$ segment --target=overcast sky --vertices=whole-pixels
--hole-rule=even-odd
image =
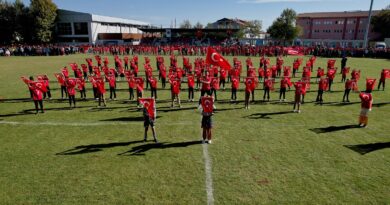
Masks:
[[[157,26],[170,27],[176,19],[177,28],[183,20],[188,19],[193,24],[199,22],[205,25],[225,17],[230,18],[237,18],[245,20],[259,20],[263,22],[263,30],[266,30],[272,23],[275,18],[279,16],[283,9],[288,8],[294,9],[297,13],[310,12],[339,11],[364,10],[368,10],[370,5],[370,0],[166,0],[162,1],[154,0],[52,0],[57,4],[58,8],[102,15],[132,19],[143,21]],[[390,0],[375,0],[373,8],[377,10],[382,9],[390,4]],[[28,5],[30,0],[22,0]]]

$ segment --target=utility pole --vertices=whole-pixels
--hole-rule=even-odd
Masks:
[[[366,49],[367,49],[368,43],[368,35],[370,27],[371,18],[372,14],[372,9],[374,0],[371,0],[370,8],[369,13],[368,19],[367,21],[365,33],[364,37],[364,41],[363,48]],[[359,23],[358,21],[357,23]]]

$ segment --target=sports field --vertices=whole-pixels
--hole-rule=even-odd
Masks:
[[[279,92],[271,92],[271,102],[262,102],[263,90],[259,87],[255,92],[255,102],[251,103],[249,111],[244,109],[244,84],[241,82],[237,103],[230,103],[230,83],[228,89],[218,91],[217,109],[214,117],[213,144],[201,144],[200,114],[197,108],[197,102],[187,102],[187,88],[184,82],[181,94],[182,108],[170,108],[169,84],[165,90],[158,89],[156,129],[160,144],[142,142],[144,132],[142,114],[134,101],[128,101],[127,81],[118,82],[117,101],[108,101],[107,108],[97,108],[97,103],[92,97],[91,83],[87,83],[87,101],[77,101],[77,108],[69,109],[68,100],[60,100],[60,89],[53,74],[73,62],[82,64],[89,55],[50,57],[0,57],[0,204],[184,204],[390,204],[390,134],[389,130],[390,116],[390,90],[373,92],[374,103],[367,128],[356,128],[360,107],[360,100],[357,93],[350,93],[351,103],[341,103],[344,88],[339,71],[332,87],[333,92],[324,92],[324,105],[314,103],[318,86],[312,83],[312,89],[307,93],[301,114],[292,112],[293,89],[287,93],[288,102],[278,102]],[[48,74],[54,99],[44,101],[45,114],[36,114],[27,87],[19,77],[39,74]],[[390,60],[349,58],[347,66],[363,70],[359,88],[364,89],[366,76],[379,79],[381,69],[390,67]],[[314,67],[326,67],[327,58],[318,58]],[[284,57],[285,65],[291,65],[295,57]],[[140,55],[140,74],[143,75],[144,56]],[[155,56],[149,56],[155,73]],[[259,57],[252,58],[254,65],[259,66]],[[165,64],[169,64],[169,56],[165,56]],[[182,66],[182,58],[178,56],[178,64]],[[246,57],[239,57],[244,66]],[[275,64],[276,58],[271,58],[271,65]],[[150,90],[145,90],[146,96],[150,96]],[[340,68],[340,58],[335,65]],[[113,56],[108,58],[112,66]],[[233,57],[227,57],[231,63]],[[194,95],[199,98],[199,91]],[[195,57],[190,57],[192,63]]]

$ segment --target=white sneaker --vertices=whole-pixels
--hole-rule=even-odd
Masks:
[[[210,140],[208,140],[208,144],[212,144],[212,141]]]
[[[294,113],[298,111],[297,110],[293,110]]]
[[[302,111],[299,110],[296,112],[300,113]]]

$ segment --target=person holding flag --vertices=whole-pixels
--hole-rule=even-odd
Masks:
[[[73,103],[73,107],[76,108],[75,92],[76,94],[75,88],[77,85],[77,80],[74,78],[66,78],[65,85],[66,85],[69,99],[69,104],[71,108],[72,106],[72,101]]]
[[[179,108],[181,108],[180,95],[179,97],[180,91],[181,83],[180,79],[175,76],[171,77],[173,78],[170,78],[169,82],[171,85],[171,108],[175,107],[174,106],[174,102],[176,99],[176,101],[179,106]]]
[[[137,99],[142,98],[143,94],[144,86],[144,79],[141,77],[136,77],[134,78],[137,92]],[[137,100],[137,105],[141,105],[139,103],[139,100]]]
[[[239,87],[240,82],[239,77],[235,76],[231,76],[232,87],[231,92],[231,101],[236,101],[237,99],[237,91]]]
[[[105,108],[106,106],[105,92],[106,93],[105,87],[105,83],[103,78],[101,77],[97,78],[95,78],[95,80],[97,87],[98,104],[98,108],[99,107],[101,106],[101,102],[103,102]]]
[[[247,77],[245,80],[245,87],[246,85],[245,92],[245,109],[249,109],[249,101],[251,93],[252,93],[252,98],[254,98],[253,94],[254,92],[255,85],[255,81],[253,77]]]
[[[65,96],[67,99],[68,95],[65,83],[65,78],[63,74],[61,73],[56,73],[54,74],[57,79],[58,83],[60,84],[61,90],[61,99],[64,99],[64,94],[65,92]]]
[[[355,84],[354,80],[347,79],[345,83],[345,89],[342,102],[350,102],[349,99],[349,94],[353,87],[354,82]]]
[[[83,78],[80,78],[78,79],[77,80],[78,89],[80,93],[80,98],[86,100],[86,95],[85,80]]]
[[[334,80],[337,69],[333,67],[329,67],[327,72],[328,84],[329,91],[331,91],[331,88],[333,81]],[[329,62],[328,63],[329,65]]]
[[[318,90],[317,99],[316,97],[316,102],[319,102],[322,106],[323,100],[322,95],[323,97],[323,92],[327,90],[328,84],[328,80],[325,78],[321,78],[318,85],[319,85]]]
[[[147,142],[147,134],[149,126],[151,127],[154,140],[155,143],[159,143],[158,142],[155,129],[156,114],[157,116],[156,110],[156,106],[155,99],[153,98],[139,98],[138,100],[139,104],[143,106],[142,113],[143,111],[144,125],[144,142]]]
[[[191,73],[187,74],[187,78],[188,92],[188,100],[189,102],[193,102],[194,100],[194,93],[195,79],[194,74],[189,74]]]
[[[114,74],[112,73],[114,72],[110,72],[106,77],[109,83],[110,91],[110,98],[108,99],[112,100],[116,100],[116,78]]]
[[[155,98],[157,101],[157,78],[152,76],[150,76],[149,79],[149,81],[151,89],[151,97]]]
[[[361,109],[359,119],[359,126],[362,127],[366,127],[368,123],[368,112],[371,111],[372,107],[373,99],[372,94],[369,92],[361,92],[359,96],[361,100]]]
[[[294,83],[295,91],[294,105],[293,108],[294,112],[300,113],[300,108],[302,96],[302,93],[305,88],[304,86],[306,85],[305,83],[300,80],[299,81]]]
[[[214,109],[216,109],[214,105],[214,100],[212,96],[202,96],[201,99],[201,104],[199,107],[201,111],[202,116],[201,127],[203,129],[202,136],[202,143],[206,143],[211,144],[212,142],[212,126],[213,128],[212,116],[214,113]]]
[[[287,88],[288,85],[289,87],[289,77],[284,77],[280,82],[280,90],[279,101],[285,101],[285,95]],[[282,98],[283,95],[283,100]]]
[[[269,101],[270,97],[270,90],[273,89],[273,79],[269,78],[268,78],[266,79],[265,79],[263,84],[264,90],[263,101],[265,101],[267,95],[267,101]]]
[[[211,95],[215,94],[214,95],[214,99],[216,102],[217,98],[217,90],[219,90],[219,81],[218,77],[212,77],[211,80]]]
[[[371,93],[374,89],[376,81],[376,79],[366,78],[366,93]]]
[[[42,114],[43,112],[44,114],[43,105],[43,97],[42,99],[43,93],[43,84],[39,82],[34,82],[34,78],[31,76],[30,76],[28,85],[30,92],[31,90],[33,100],[34,102],[36,113],[34,114],[37,114],[39,109],[38,108],[38,103],[39,105]]]

